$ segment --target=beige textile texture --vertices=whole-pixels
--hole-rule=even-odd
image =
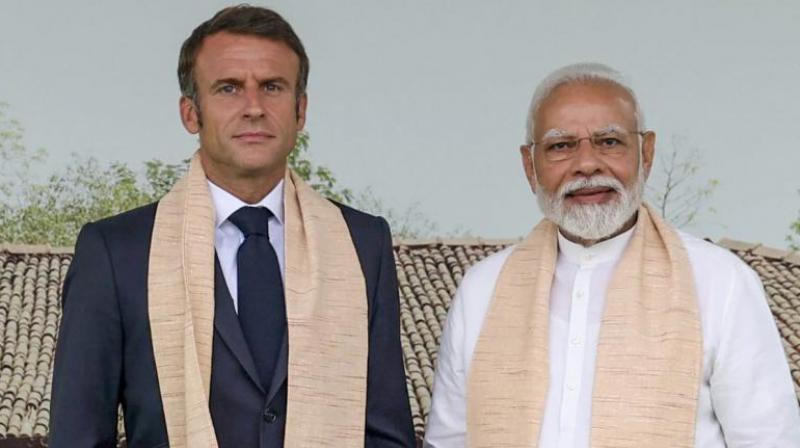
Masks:
[[[159,203],[156,214],[151,245],[148,276],[148,307],[154,353],[169,442],[171,447],[216,448],[217,444],[208,407],[211,367],[214,303],[214,211],[199,156],[195,155],[191,162],[189,172]]]
[[[357,255],[347,226],[338,207],[323,198],[293,172],[288,172],[285,184],[286,305],[289,334],[288,399],[285,446],[302,448],[323,447],[363,447],[365,439],[366,386],[368,350],[368,319],[366,285]]]
[[[285,179],[286,250],[285,288],[289,342],[288,399],[286,445],[300,447],[363,446],[366,394],[367,344],[367,301],[363,275],[346,225],[337,207],[320,196],[288,170]],[[148,285],[149,314],[156,365],[170,446],[174,448],[217,448],[217,443],[208,407],[214,315],[214,210],[198,154],[192,160],[188,174],[159,202],[151,245]]]
[[[591,443],[592,448],[675,447],[694,447],[696,404],[702,365],[702,338],[693,277],[687,254],[678,234],[647,206],[639,208],[637,227],[614,273],[608,289],[598,348],[592,406]],[[557,255],[557,226],[544,219],[514,250],[501,270],[490,307],[477,343],[469,374],[467,419],[469,447],[537,447],[548,383],[548,324],[550,291]]]

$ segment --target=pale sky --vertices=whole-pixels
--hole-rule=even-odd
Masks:
[[[526,111],[534,87],[548,72],[572,62],[595,61],[612,65],[632,80],[650,129],[658,134],[657,152],[668,153],[673,136],[685,142],[682,149],[698,148],[704,160],[696,180],[717,179],[720,184],[711,202],[717,213],[704,215],[689,232],[716,240],[725,237],[783,248],[789,225],[800,209],[800,3],[794,1],[644,2],[622,1],[308,1],[253,2],[274,8],[291,23],[305,44],[311,63],[308,124],[313,161],[330,167],[344,185],[360,191],[369,186],[386,205],[401,211],[414,204],[444,232],[460,228],[487,239],[524,236],[541,216],[521,169],[518,148],[523,141]],[[155,157],[173,163],[189,156],[198,144],[181,126],[177,108],[179,93],[175,74],[179,47],[195,26],[229,3],[217,1],[0,1],[0,100],[10,104],[9,113],[26,125],[26,144],[47,149],[54,163],[64,163],[71,152],[138,165]]]

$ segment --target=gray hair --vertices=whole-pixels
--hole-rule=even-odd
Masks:
[[[576,63],[557,69],[540,82],[533,95],[528,112],[526,127],[526,143],[531,144],[534,139],[534,119],[542,102],[557,88],[566,84],[591,82],[593,81],[608,82],[618,86],[625,90],[633,99],[635,114],[639,130],[645,129],[643,116],[636,96],[626,79],[617,71],[608,66],[598,63]]]

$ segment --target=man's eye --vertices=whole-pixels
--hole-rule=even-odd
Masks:
[[[232,94],[236,92],[237,90],[236,86],[229,84],[224,84],[226,85],[221,85],[217,90],[217,92],[225,94]]]
[[[264,84],[264,90],[268,92],[279,92],[283,90],[283,88],[280,84],[272,82],[269,82]]]
[[[575,146],[575,142],[566,140],[564,141],[557,141],[549,143],[546,147],[549,151],[564,151],[569,150]]]
[[[604,138],[600,138],[598,142],[600,147],[609,148],[613,148],[618,146],[622,144],[622,143],[619,139],[611,137],[606,137]]]

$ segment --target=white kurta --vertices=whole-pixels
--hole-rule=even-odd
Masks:
[[[729,251],[686,234],[680,233],[688,254],[696,284],[704,350],[702,375],[698,401],[695,446],[699,448],[745,447],[778,448],[800,447],[800,414],[785,354],[759,279],[753,271]],[[549,359],[550,381],[541,428],[539,448],[589,448],[591,421],[591,401],[598,341],[606,291],[615,267],[632,235],[630,231],[586,249],[559,236],[559,251],[550,300]],[[433,400],[426,433],[426,446],[438,448],[466,447],[467,375],[475,346],[501,269],[512,249],[508,248],[476,264],[467,272],[452,302],[439,349],[433,393]]]

